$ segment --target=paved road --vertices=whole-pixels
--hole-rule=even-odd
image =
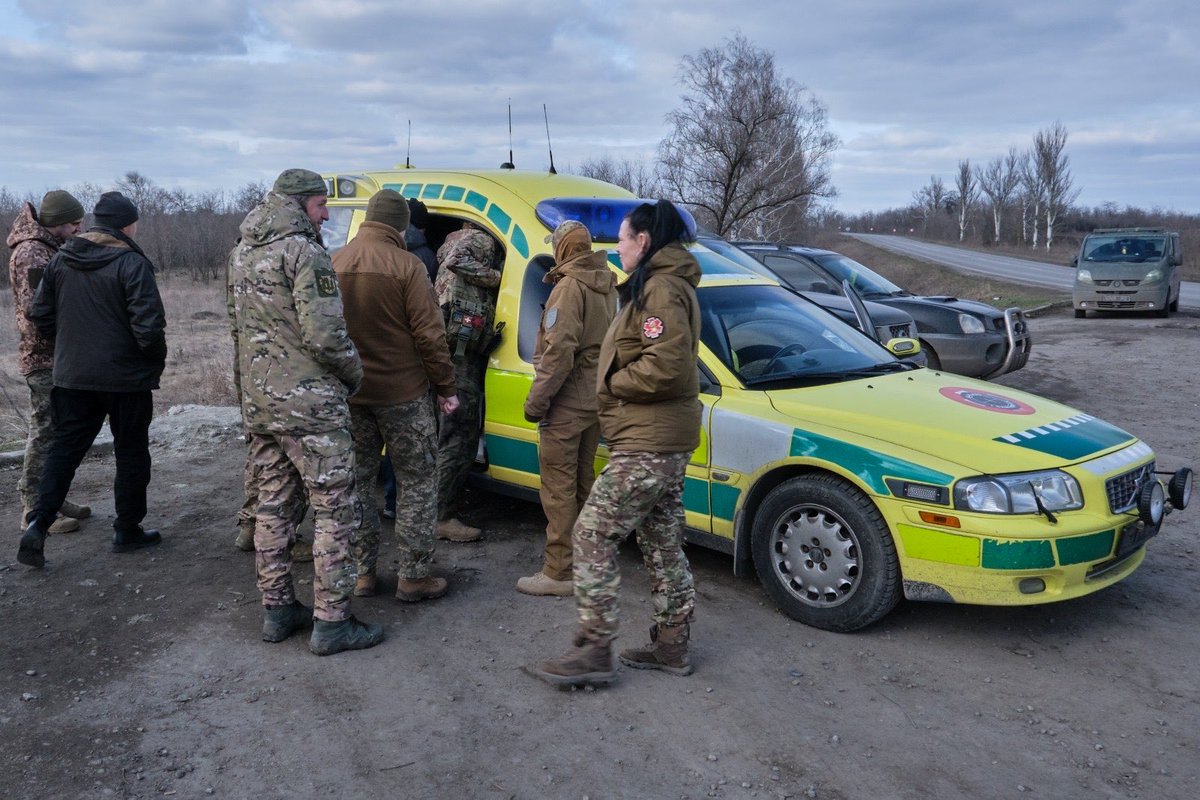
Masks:
[[[861,241],[911,257],[932,262],[965,272],[980,274],[1012,282],[1040,286],[1064,291],[1069,294],[1072,288],[1073,269],[1069,267],[987,253],[966,249],[917,241],[898,236],[875,234],[849,234]],[[1184,281],[1181,290],[1180,307],[1200,308],[1200,283]]]

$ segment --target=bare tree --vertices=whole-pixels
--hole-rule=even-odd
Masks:
[[[269,189],[265,182],[248,182],[235,192],[229,212],[246,214],[262,201]]]
[[[579,169],[578,174],[619,185],[641,198],[656,198],[663,194],[660,182],[653,166],[642,160],[618,159],[606,155],[585,160]]]
[[[663,189],[693,209],[702,222],[721,235],[755,235],[776,223],[789,207],[804,217],[814,200],[835,196],[830,177],[830,159],[839,142],[827,128],[827,110],[803,85],[777,75],[773,53],[756,47],[739,33],[721,47],[705,49],[682,60],[679,71],[683,105],[668,115],[671,131],[659,146]]]
[[[1031,241],[1031,247],[1036,249],[1038,245],[1038,229],[1041,204],[1045,194],[1044,184],[1037,168],[1035,156],[1033,151],[1027,151],[1020,157],[1019,168],[1020,183],[1022,190],[1022,221],[1023,241],[1030,241],[1030,236],[1026,235],[1026,227],[1030,227]]]
[[[1035,168],[1044,191],[1045,208],[1046,250],[1052,246],[1054,227],[1058,217],[1078,197],[1079,189],[1073,188],[1073,179],[1069,166],[1069,159],[1065,150],[1068,133],[1062,122],[1056,122],[1051,127],[1036,134],[1034,142],[1034,156]]]
[[[958,238],[960,242],[964,241],[969,213],[978,196],[978,189],[969,159],[959,161],[956,182],[956,212],[959,231]]]
[[[921,217],[923,222],[923,233],[928,235],[931,222],[944,207],[947,200],[947,192],[943,181],[940,177],[931,175],[929,184],[913,193],[914,206]]]
[[[1011,147],[1005,157],[998,157],[989,162],[985,169],[976,171],[980,191],[988,198],[993,219],[995,241],[1000,244],[1002,219],[1005,210],[1020,181],[1018,169],[1020,160],[1016,147]]]

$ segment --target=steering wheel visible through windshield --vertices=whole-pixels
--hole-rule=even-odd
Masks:
[[[826,382],[907,368],[874,341],[782,287],[759,285],[704,286],[696,291],[702,310],[701,340],[746,385]]]

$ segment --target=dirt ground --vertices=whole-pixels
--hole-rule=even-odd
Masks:
[[[729,558],[689,547],[698,590],[692,678],[623,670],[615,687],[600,691],[559,692],[523,674],[521,665],[564,650],[575,622],[572,601],[518,595],[513,582],[539,568],[543,519],[537,506],[473,491],[467,520],[487,527],[483,543],[439,546],[437,569],[453,586],[444,600],[410,607],[391,600],[395,575],[386,575],[380,597],[354,601],[357,615],[386,624],[388,640],[376,649],[320,659],[309,654],[303,636],[278,645],[263,644],[252,557],[231,548],[241,491],[242,445],[219,414],[165,416],[156,426],[150,524],[164,530],[163,546],[127,556],[109,553],[111,456],[88,459],[71,495],[97,509],[81,533],[50,538],[45,571],[16,565],[16,473],[6,471],[0,494],[14,533],[0,555],[0,791],[4,798],[200,797],[743,798],[1193,798],[1200,794],[1200,690],[1197,679],[1200,592],[1194,570],[1200,507],[1171,516],[1139,571],[1121,584],[1081,600],[1023,609],[904,603],[882,623],[852,635],[805,628],[775,611],[756,581],[732,578]],[[1200,452],[1200,388],[1196,374],[1200,317],[1071,319],[1069,309],[1033,319],[1036,341],[1029,367],[999,382],[1051,396],[1125,427],[1154,446],[1164,469],[1195,463]],[[647,578],[632,546],[623,551],[622,632],[618,647],[642,642],[650,617]],[[303,598],[312,569],[298,567]]]

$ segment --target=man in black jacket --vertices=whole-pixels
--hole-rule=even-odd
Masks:
[[[43,548],[47,530],[70,487],[76,471],[107,417],[113,436],[116,467],[113,552],[126,552],[157,544],[160,533],[140,527],[147,510],[146,492],[151,472],[148,431],[152,415],[152,390],[158,388],[166,357],[165,314],[154,276],[153,265],[133,240],[139,219],[136,205],[118,192],[103,193],[93,212],[95,225],[86,233],[68,240],[48,264],[29,316],[38,329],[55,340],[51,402],[55,433],[41,477],[37,502],[27,521],[18,552],[18,562],[40,569],[44,564]]]

